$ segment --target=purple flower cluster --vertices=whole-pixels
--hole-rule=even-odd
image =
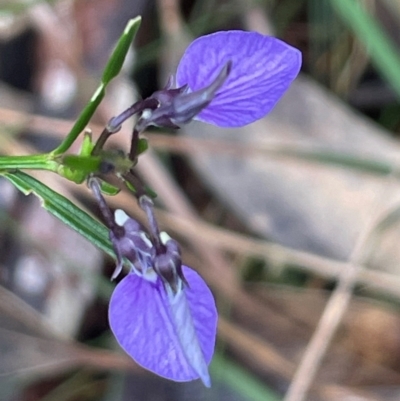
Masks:
[[[208,287],[198,274],[182,263],[178,244],[165,233],[159,232],[150,198],[145,195],[138,195],[139,204],[146,214],[149,224],[148,231],[122,211],[110,212],[102,197],[97,181],[93,180],[91,185],[110,230],[110,236],[118,261],[113,279],[121,272],[124,261],[130,263],[130,273],[116,286],[110,302],[109,315],[110,326],[119,344],[137,363],[159,375],[175,381],[187,381],[200,378],[207,387],[211,385],[208,368],[214,349],[217,325],[217,313],[213,297]],[[131,147],[130,158],[134,161],[138,136],[147,126],[154,125],[177,128],[193,120],[197,120],[223,127],[239,127],[253,122],[265,116],[275,105],[296,77],[301,67],[301,54],[298,50],[275,38],[262,35],[256,32],[226,31],[200,37],[189,46],[179,64],[175,79],[170,80],[167,87],[135,105],[110,121],[107,135],[117,132],[122,122],[131,115],[140,112],[140,117],[135,127]]]

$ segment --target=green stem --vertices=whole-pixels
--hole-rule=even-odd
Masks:
[[[97,172],[100,170],[102,159],[99,157],[86,156],[76,155],[66,155],[62,157],[62,164],[66,167],[78,170],[83,172],[90,173]]]
[[[141,17],[136,17],[136,18],[129,20],[108,61],[103,72],[100,84],[88,103],[83,110],[69,133],[63,141],[51,154],[55,156],[61,155],[68,151],[71,146],[81,133],[83,132],[100,103],[104,97],[106,88],[110,81],[116,77],[120,73],[126,56],[139,27],[141,22]]]
[[[0,172],[19,169],[21,170],[26,169],[46,170],[53,171],[57,171],[58,163],[53,160],[46,154],[39,154],[37,155],[11,156],[0,156]]]
[[[105,94],[105,84],[101,83],[93,95],[90,101],[84,108],[68,135],[56,149],[52,151],[52,155],[56,156],[60,155],[66,152],[72,145],[78,137],[85,129],[90,119],[99,105]]]

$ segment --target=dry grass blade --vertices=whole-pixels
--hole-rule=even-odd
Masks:
[[[98,370],[141,370],[130,358],[125,355],[109,351],[95,349],[70,341],[65,341],[57,339],[44,339],[10,330],[0,328],[1,342],[2,349],[8,350],[2,353],[0,372],[0,378],[3,379],[14,377],[27,377],[59,374],[68,370],[79,367],[89,367]]]
[[[55,333],[51,326],[42,315],[29,305],[11,292],[2,286],[0,286],[0,319],[5,317],[9,319],[17,320],[18,324],[22,325],[37,335],[46,338],[59,338],[63,337],[59,333]]]
[[[270,373],[271,371],[280,375],[289,381],[292,376],[295,368],[294,364],[284,357],[275,349],[273,345],[269,345],[266,341],[256,337],[256,336],[220,317],[218,328],[218,334],[222,340],[226,341],[229,344],[248,362],[256,365],[260,370],[262,372]]]
[[[342,270],[337,286],[333,292],[327,304],[323,314],[313,335],[305,351],[304,355],[287,393],[285,397],[285,401],[300,401],[304,400],[313,382],[322,360],[345,313],[348,308],[352,295],[353,289],[357,281],[357,276],[361,273],[365,246],[375,228],[390,210],[380,210],[380,201],[382,197],[381,193],[378,197],[375,209],[379,209],[378,211],[371,211],[372,218],[367,227],[362,231],[351,255],[347,267]]]

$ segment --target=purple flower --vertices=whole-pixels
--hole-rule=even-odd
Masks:
[[[200,378],[208,388],[211,384],[207,367],[211,360],[214,350],[217,320],[217,314],[213,297],[207,286],[200,276],[190,268],[183,266],[183,273],[189,285],[179,289],[175,295],[165,287],[161,279],[152,271],[147,271],[145,275],[129,274],[118,284],[113,293],[109,308],[109,322],[112,330],[119,344],[135,361],[143,367],[163,377],[176,381],[188,381]]]
[[[174,86],[172,77],[165,88],[156,92],[138,106],[134,105],[129,111],[144,110],[135,128],[140,133],[149,125],[177,128],[195,119],[222,127],[240,127],[251,123],[263,117],[271,110],[286,91],[299,72],[302,58],[300,51],[276,38],[262,35],[256,32],[236,31],[223,31],[201,37],[192,42],[185,52],[178,66]],[[119,125],[119,117],[113,123]]]
[[[163,377],[176,381],[189,381],[200,377],[207,387],[211,385],[208,369],[214,350],[217,325],[217,313],[213,296],[203,279],[189,267],[181,266],[179,248],[176,242],[164,232],[150,236],[138,222],[128,216],[121,210],[117,210],[114,217],[115,225],[110,232],[110,237],[117,255],[118,263],[114,277],[121,272],[123,258],[128,258],[132,271],[116,287],[112,295],[109,308],[109,320],[110,326],[119,344],[136,362],[145,368]],[[151,202],[147,197],[140,203],[144,210],[151,212]],[[153,227],[152,233],[158,233],[158,228]],[[154,225],[152,221],[153,216],[150,216],[150,225]]]
[[[260,119],[268,113],[286,91],[299,72],[301,65],[301,52],[278,39],[254,32],[236,31],[223,31],[201,37],[192,42],[185,52],[178,66],[176,76],[176,83],[178,87],[187,85],[191,92],[198,91],[212,84],[225,65],[230,62],[232,66],[229,74],[225,81],[217,91],[210,103],[197,115],[195,119],[223,127],[240,127]]]

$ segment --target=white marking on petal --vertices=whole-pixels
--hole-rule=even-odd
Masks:
[[[142,118],[146,120],[150,118],[152,114],[152,110],[148,109],[144,109],[146,110],[143,110],[142,114]]]
[[[160,233],[160,239],[163,245],[167,245],[166,244],[170,239],[171,241],[171,237],[164,231]]]
[[[125,223],[129,220],[129,216],[122,210],[120,209],[116,209],[114,215],[116,224],[121,227],[123,227]]]
[[[115,280],[117,277],[121,272],[123,268],[123,263],[119,263],[116,267],[111,277],[111,281]]]
[[[206,386],[210,384],[207,366],[211,358],[214,348],[217,315],[214,302],[211,293],[202,279],[192,270],[183,265],[183,271],[188,278],[191,286],[190,290],[186,288],[180,292],[178,297],[169,297],[160,278],[153,284],[134,274],[129,274],[116,286],[110,301],[109,318],[111,328],[118,342],[131,357],[140,365],[167,379],[178,381],[190,381],[201,377]],[[197,343],[200,344],[201,350],[199,352]],[[183,325],[190,328],[179,328]],[[183,309],[183,313],[178,312]]]
[[[141,238],[150,249],[151,247],[152,249],[153,245],[150,240],[146,235],[144,232],[140,232],[140,234],[139,234]]]
[[[178,282],[176,287],[176,291],[175,293],[169,285],[166,285],[165,287],[168,297],[170,301],[171,302],[175,302],[175,298],[178,297],[178,296],[183,289],[184,288],[182,280],[179,278],[178,277]]]
[[[205,386],[210,387],[211,383],[207,365],[201,348],[193,322],[186,295],[184,289],[174,294],[168,290],[167,292],[171,313],[171,315],[179,341],[188,363],[200,377],[205,385]]]
[[[158,277],[156,273],[153,268],[149,268],[145,270],[142,276],[145,280],[155,283],[156,282]]]

